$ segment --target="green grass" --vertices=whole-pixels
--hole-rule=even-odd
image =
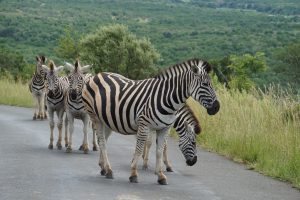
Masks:
[[[26,107],[33,107],[33,99],[31,94],[27,83],[20,82],[15,82],[11,80],[5,79],[0,79],[0,104],[1,104]]]
[[[277,97],[273,93],[267,94],[260,94],[256,91],[251,94],[238,92],[229,92],[224,89],[219,89],[218,94],[221,104],[221,108],[218,114],[214,116],[209,116],[203,108],[200,108],[199,104],[193,100],[189,100],[189,104],[195,113],[199,118],[203,132],[198,138],[198,142],[204,147],[211,150],[226,156],[236,161],[246,163],[249,167],[249,169],[253,169],[267,175],[291,182],[295,187],[300,188],[300,125],[299,110],[291,115],[289,112],[293,107],[297,107],[297,103],[288,96],[284,97]]]
[[[298,108],[299,104],[288,96],[278,97],[273,93],[265,94],[260,94],[258,91],[250,93],[230,91],[221,88],[217,91],[221,106],[219,113],[214,116],[209,116],[206,112],[198,103],[193,100],[189,99],[188,103],[199,118],[202,129],[202,133],[198,138],[198,142],[204,147],[226,156],[236,161],[246,163],[250,168],[267,175],[291,182],[295,187],[300,188],[300,111],[292,108]],[[15,82],[4,79],[0,80],[0,104],[29,107],[33,107],[33,100],[27,83]]]

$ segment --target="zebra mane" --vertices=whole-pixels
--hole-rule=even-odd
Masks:
[[[186,104],[186,108],[189,112],[189,113],[195,120],[196,124],[194,124],[194,128],[195,134],[198,134],[196,135],[200,134],[202,129],[201,128],[199,121],[193,111],[188,104]]]
[[[187,60],[180,63],[178,63],[172,66],[166,68],[162,70],[159,74],[154,77],[155,78],[159,78],[163,77],[163,75],[172,69],[175,69],[180,67],[181,66],[186,66],[184,67],[188,69],[192,66],[196,65],[196,66],[201,62],[207,63],[206,65],[205,63],[205,67],[208,63],[205,61],[204,60],[197,58],[194,58]],[[207,71],[209,72],[208,69]]]

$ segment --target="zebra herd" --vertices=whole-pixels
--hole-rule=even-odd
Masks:
[[[74,128],[74,119],[81,119],[84,124],[84,138],[80,149],[87,153],[89,150],[87,128],[90,120],[93,131],[93,151],[99,150],[99,165],[101,169],[101,174],[113,179],[113,172],[107,154],[107,140],[113,131],[126,135],[136,135],[136,144],[134,156],[131,165],[131,174],[129,178],[130,182],[138,182],[137,166],[139,158],[143,155],[143,169],[148,167],[148,157],[149,149],[152,143],[152,135],[156,132],[156,165],[155,172],[158,177],[158,184],[167,184],[167,179],[163,172],[163,162],[165,163],[167,171],[173,171],[167,157],[167,136],[171,127],[175,128],[179,136],[179,147],[186,160],[187,165],[192,166],[197,162],[196,149],[196,136],[201,130],[199,122],[185,101],[191,96],[206,108],[209,115],[214,115],[219,111],[220,105],[210,80],[209,74],[211,67],[209,63],[200,59],[191,59],[175,65],[167,69],[155,77],[143,80],[131,80],[119,74],[103,72],[94,76],[88,73],[89,65],[82,67],[77,59],[74,65],[67,63],[63,66],[56,67],[53,61],[49,61],[49,69],[45,64],[45,56],[36,56],[36,70],[30,84],[30,90],[37,103],[37,107],[33,119],[43,119],[47,116],[44,110],[44,97],[46,97],[46,102],[50,128],[50,140],[49,149],[53,149],[54,111],[59,119],[57,125],[59,134],[56,146],[61,150],[63,120],[64,112],[66,112],[65,123],[65,144],[67,153],[72,151],[72,136]],[[61,78],[57,73],[65,67],[71,72],[66,76]]]

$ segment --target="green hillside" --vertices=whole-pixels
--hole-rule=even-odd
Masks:
[[[280,67],[273,54],[276,50],[289,44],[300,42],[300,3],[296,0],[273,0],[231,1],[221,0],[207,1],[151,0],[145,1],[123,0],[106,1],[94,0],[30,0],[26,1],[14,0],[1,0],[0,5],[0,45],[21,53],[29,63],[33,63],[35,55],[41,53],[55,59],[59,59],[54,50],[58,43],[58,39],[62,36],[66,27],[71,26],[82,35],[93,32],[100,26],[116,23],[126,24],[135,35],[148,37],[162,56],[158,66],[167,66],[190,57],[199,57],[207,59],[219,59],[231,54],[254,53],[258,51],[265,52],[271,69],[263,75],[262,83],[285,81],[289,78],[280,74],[274,69]]]

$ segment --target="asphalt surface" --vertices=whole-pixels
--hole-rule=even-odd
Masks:
[[[177,199],[210,200],[265,200],[269,199],[276,200],[300,200],[300,192],[289,184],[270,178],[249,170],[243,165],[232,162],[221,156],[199,149],[198,154],[198,162],[192,167],[186,166],[184,158],[179,150],[177,141],[169,138],[169,157],[174,169],[173,173],[167,172],[168,186],[157,185],[157,177],[154,173],[155,159],[154,145],[151,151],[148,170],[143,170],[139,161],[139,183],[130,183],[128,179],[130,175],[130,163],[134,150],[135,140],[134,136],[125,136],[118,134],[113,134],[108,142],[108,152],[114,174],[114,180],[106,179],[100,175],[98,165],[98,152],[91,151],[87,155],[78,150],[83,138],[81,121],[75,121],[75,130],[73,136],[73,153],[65,153],[65,148],[61,150],[48,150],[49,138],[49,128],[48,121],[32,121],[33,109],[20,108],[0,105],[0,200],[30,199],[53,200],[74,200],[78,199],[83,200],[95,199],[100,200],[173,200]],[[92,137],[91,130],[89,130],[90,149],[92,149]],[[55,129],[55,144],[57,137],[57,129]]]

